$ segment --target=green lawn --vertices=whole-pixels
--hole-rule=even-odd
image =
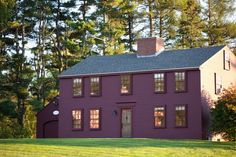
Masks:
[[[98,157],[102,156],[109,157],[132,156],[137,157],[160,157],[164,156],[169,157],[186,157],[184,156],[193,157],[236,157],[236,143],[230,142],[214,142],[195,140],[171,140],[149,139],[111,139],[97,138],[91,139],[85,138],[83,139],[0,139],[0,157],[70,157],[76,156],[83,157],[89,157],[91,156]]]

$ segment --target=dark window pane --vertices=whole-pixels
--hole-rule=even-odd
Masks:
[[[186,125],[186,108],[183,104],[182,106],[176,106],[175,110],[176,114],[176,126],[179,127],[185,127]]]
[[[90,89],[91,87],[90,91],[90,95],[95,95],[96,96],[100,95],[100,78],[98,77],[94,77],[90,79]]]
[[[80,78],[75,78],[77,79],[73,79],[73,95],[76,96],[82,96],[82,79]]]
[[[164,73],[156,73],[158,74],[154,74],[155,88],[155,92],[164,92],[165,90],[165,82]]]
[[[224,51],[223,54],[224,52],[224,69],[229,70],[230,70],[230,54],[229,53]]]
[[[131,76],[129,75],[122,75],[121,78],[121,93],[124,94],[131,93]]]
[[[73,129],[81,129],[82,127],[82,111],[80,110],[73,110],[72,113],[72,125]]]
[[[184,81],[186,81],[185,76],[185,72],[175,72],[175,90],[178,91],[185,91],[185,86],[186,82]]]

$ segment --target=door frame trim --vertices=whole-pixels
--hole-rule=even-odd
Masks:
[[[123,106],[125,107],[120,107],[120,138],[124,138],[122,136],[122,110],[125,109],[130,109],[131,111],[131,134],[130,138],[134,137],[133,136],[133,120],[134,122],[133,116],[134,118],[133,113],[133,107],[131,106]]]

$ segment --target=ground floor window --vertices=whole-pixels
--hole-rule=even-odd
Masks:
[[[154,110],[154,124],[155,128],[161,128],[165,127],[165,113],[166,115],[165,111],[165,107],[163,106],[157,106],[159,107],[155,107]]]
[[[101,110],[99,109],[91,109],[90,112],[90,129],[96,129],[94,130],[98,129],[101,129]]]
[[[187,118],[186,105],[179,105],[175,107],[176,118],[175,123],[176,127],[186,127],[187,123]]]
[[[72,128],[74,129],[78,129],[82,130],[82,110],[80,109],[75,109],[77,110],[72,110]]]

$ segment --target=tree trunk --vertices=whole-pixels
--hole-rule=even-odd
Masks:
[[[213,39],[211,34],[210,31],[212,28],[212,19],[211,4],[211,0],[209,0],[207,1],[208,5],[208,11],[207,9],[208,15],[208,29],[207,27],[208,31],[208,41],[209,39],[208,43],[209,45],[213,45],[214,43],[213,44],[214,39]]]
[[[133,16],[129,14],[128,17],[128,30],[129,42],[128,40],[129,46],[129,51],[132,52],[133,50],[133,45],[132,47],[133,41],[133,31],[132,33],[133,27]]]
[[[57,0],[57,15],[55,20],[56,28],[56,38],[57,44],[56,48],[57,47],[56,49],[58,53],[58,61],[59,65],[58,70],[60,74],[63,68],[63,64],[61,50],[61,43],[60,38],[60,34],[59,30],[60,32],[59,23],[60,13],[60,9],[61,5],[60,0]]]
[[[82,42],[83,56],[85,55],[85,56],[87,55],[85,54],[86,52],[85,53],[86,42],[86,30],[84,30],[82,34]],[[86,9],[87,5],[86,0],[83,0],[82,9],[82,16],[83,22],[86,22]]]
[[[152,0],[148,0],[148,5],[149,11],[148,15],[149,21],[149,26],[150,32],[149,37],[152,37],[153,35],[153,10],[152,6],[153,2]]]
[[[160,12],[159,25],[159,37],[162,38],[163,36],[163,18],[161,14],[161,12]]]

